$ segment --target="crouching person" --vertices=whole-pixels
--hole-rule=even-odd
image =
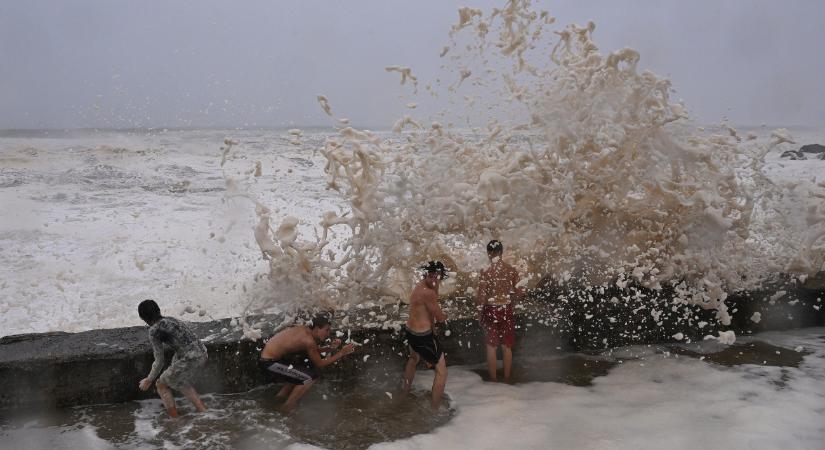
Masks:
[[[291,411],[300,399],[315,382],[319,375],[318,371],[332,364],[341,358],[352,353],[356,349],[352,343],[346,345],[333,355],[322,358],[321,352],[329,353],[340,346],[341,342],[338,338],[329,346],[319,347],[319,343],[324,341],[329,337],[331,326],[330,321],[323,315],[314,317],[310,325],[300,325],[287,328],[279,332],[269,339],[262,350],[258,364],[270,381],[286,383],[284,387],[278,392],[277,397],[281,398],[286,397],[286,401],[279,410],[284,413]]]
[[[184,322],[171,317],[163,317],[156,302],[152,300],[144,300],[138,307],[139,316],[149,325],[149,337],[153,348],[154,360],[151,370],[148,376],[139,382],[139,388],[144,391],[148,390],[154,381],[169,417],[177,417],[178,413],[171,387],[179,391],[192,403],[199,412],[207,411],[191,383],[194,376],[207,360],[207,351],[204,345]],[[174,355],[168,368],[161,373],[165,360],[163,344],[170,346],[174,351]]]

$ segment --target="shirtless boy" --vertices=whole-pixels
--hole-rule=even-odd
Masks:
[[[404,392],[409,393],[418,363],[422,358],[436,369],[432,387],[432,395],[431,404],[433,408],[438,408],[441,402],[447,379],[447,370],[445,358],[433,330],[434,322],[446,322],[446,317],[438,303],[438,291],[440,280],[446,277],[446,271],[444,265],[439,261],[430,261],[426,266],[422,267],[426,272],[423,278],[415,287],[410,298],[409,317],[406,323],[406,338],[412,351],[405,367],[404,374]]]
[[[490,267],[481,271],[476,296],[476,302],[481,308],[480,322],[485,333],[486,354],[489,377],[491,381],[497,381],[497,349],[500,345],[502,349],[505,382],[510,381],[512,361],[512,348],[515,342],[515,323],[513,315],[513,308],[516,300],[523,295],[522,289],[517,286],[519,279],[518,271],[502,260],[503,246],[499,240],[491,240],[487,246],[487,253],[491,263]]]
[[[344,346],[336,353],[323,359],[320,353],[328,353],[341,345],[340,339],[334,340],[330,346],[319,347],[318,343],[326,340],[330,333],[331,323],[324,315],[314,317],[310,325],[299,325],[282,330],[268,340],[261,353],[258,365],[272,382],[286,382],[285,386],[278,392],[277,397],[287,397],[286,402],[281,406],[280,411],[286,413],[292,410],[300,399],[316,381],[319,375],[318,371],[332,364],[355,350],[354,344],[350,343]]]
[[[169,416],[173,418],[178,417],[178,413],[173,395],[170,387],[180,391],[195,407],[200,413],[206,410],[191,382],[198,369],[202,367],[207,359],[207,351],[204,345],[190,329],[186,324],[172,317],[163,317],[156,302],[152,300],[145,300],[139,304],[138,311],[140,317],[150,326],[149,331],[150,341],[153,347],[154,359],[149,375],[139,382],[139,388],[143,391],[148,390],[152,383],[156,381],[155,385]],[[163,344],[170,346],[174,351],[174,355],[168,368],[161,373],[165,360]]]

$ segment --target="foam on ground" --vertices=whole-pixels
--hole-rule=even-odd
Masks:
[[[371,447],[391,449],[434,448],[540,448],[563,449],[598,448],[623,449],[690,449],[710,447],[765,449],[785,448],[818,449],[825,435],[822,426],[825,398],[820,389],[825,367],[822,363],[825,350],[821,339],[822,329],[810,329],[805,331],[761,334],[758,338],[788,348],[803,346],[814,353],[807,355],[799,368],[746,365],[727,367],[710,364],[703,360],[632,348],[628,353],[633,359],[624,359],[605,376],[594,379],[592,388],[582,388],[556,383],[532,383],[514,386],[483,382],[476,373],[451,367],[446,391],[458,413],[448,424],[428,434]],[[421,373],[414,382],[423,389],[432,380]]]

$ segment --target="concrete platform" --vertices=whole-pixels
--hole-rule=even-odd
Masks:
[[[157,396],[154,391],[139,392],[138,383],[149,371],[153,359],[146,326],[73,333],[50,333],[0,337],[0,408],[63,407],[90,404],[120,402]],[[652,291],[639,287],[600,289],[584,289],[571,286],[547,286],[538,290],[517,309],[517,343],[514,349],[516,356],[526,354],[546,355],[562,351],[596,352],[606,348],[634,344],[672,342],[676,333],[682,333],[683,340],[701,341],[706,335],[718,335],[719,328],[714,311],[694,306],[674,305],[671,290]],[[825,325],[825,290],[817,286],[812,289],[786,278],[779,278],[762,290],[733,295],[725,302],[734,313],[734,321],[729,328],[741,336],[761,331]],[[404,319],[405,308],[375,307],[347,312],[346,322],[338,312],[332,329],[343,331],[358,342],[366,342],[356,353],[327,369],[325,376],[361,377],[365,374],[395,374],[406,359],[406,350],[397,324]],[[246,391],[265,382],[255,363],[264,342],[247,340],[225,320],[192,324],[194,331],[206,344],[210,358],[195,384],[199,391],[221,393]],[[485,355],[482,332],[476,319],[478,312],[467,297],[444,300],[443,307],[451,319],[440,339],[450,365],[482,363]],[[270,337],[284,321],[284,316],[254,317],[254,322],[261,323],[264,337]],[[610,301],[611,297],[628,297],[630,291],[636,299],[617,303]],[[751,320],[754,312],[762,314],[758,323]],[[708,322],[701,328],[698,322]]]

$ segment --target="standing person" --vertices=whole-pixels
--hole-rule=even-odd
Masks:
[[[139,304],[138,311],[139,315],[149,326],[149,337],[153,348],[154,360],[151,370],[148,376],[139,382],[139,388],[143,391],[148,390],[152,383],[156,381],[155,385],[169,416],[173,418],[178,417],[178,413],[171,388],[178,390],[192,403],[199,412],[205,412],[206,408],[199,397],[191,382],[197,370],[203,366],[207,360],[207,351],[204,345],[184,322],[171,317],[163,317],[156,302],[152,300],[144,300]],[[168,368],[161,373],[165,360],[163,344],[166,344],[174,350],[174,355]]]
[[[320,315],[313,318],[310,325],[300,325],[287,328],[279,332],[268,340],[261,353],[258,365],[272,382],[283,382],[287,383],[278,393],[275,397],[287,397],[286,403],[280,407],[281,412],[286,413],[292,410],[300,399],[315,382],[319,375],[318,370],[332,364],[341,358],[352,353],[355,349],[354,344],[347,344],[339,351],[330,357],[322,358],[320,353],[326,353],[340,346],[341,342],[338,338],[329,346],[319,347],[318,343],[326,340],[330,334],[331,324],[327,317]]]
[[[497,349],[500,345],[502,351],[505,383],[510,381],[512,362],[512,348],[515,343],[515,323],[513,315],[514,304],[523,294],[522,288],[517,287],[519,276],[517,270],[502,260],[503,246],[499,240],[491,240],[487,246],[487,252],[491,265],[486,269],[481,270],[476,295],[476,302],[481,308],[480,322],[485,334],[486,354],[489,377],[491,381],[497,381]]]
[[[441,309],[438,303],[438,290],[441,279],[446,278],[446,271],[444,265],[439,261],[431,261],[425,266],[421,268],[426,271],[423,278],[414,288],[410,298],[409,317],[405,326],[406,337],[411,350],[404,372],[404,393],[409,393],[418,363],[422,358],[435,369],[435,374],[432,387],[432,397],[431,404],[433,408],[438,408],[441,402],[446,383],[447,375],[446,360],[434,332],[434,322],[446,322],[446,316]]]

